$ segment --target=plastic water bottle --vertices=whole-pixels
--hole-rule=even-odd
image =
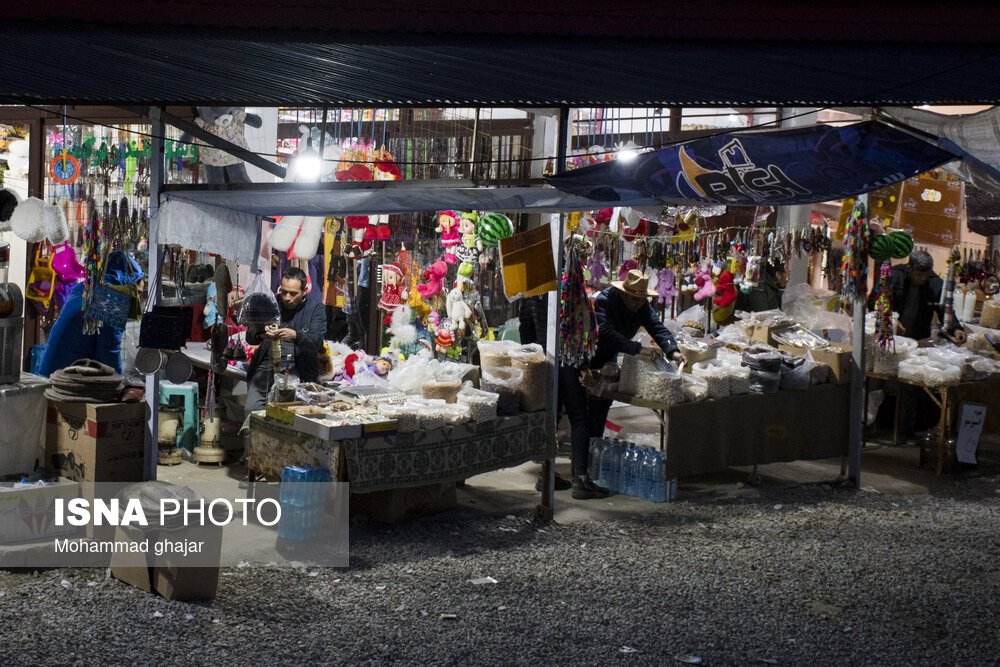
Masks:
[[[646,458],[649,454],[651,448],[647,446],[639,446],[636,449],[632,472],[633,476],[633,495],[638,498],[644,498],[644,466]]]
[[[619,472],[618,489],[619,493],[626,495],[632,495],[632,490],[631,486],[632,477],[631,472],[632,456],[634,449],[633,443],[628,443],[625,450]]]
[[[652,460],[651,473],[652,477],[649,500],[653,502],[665,502],[668,498],[667,483],[665,477],[665,456],[663,451],[655,451]]]
[[[646,500],[652,500],[653,486],[655,475],[655,467],[656,451],[650,448],[644,454],[641,465],[641,471],[640,478],[641,482],[640,497]]]
[[[607,476],[602,478],[603,485],[611,491],[616,493],[620,491],[619,484],[620,471],[623,461],[623,452],[619,442],[616,438],[609,448],[611,454],[608,467]]]
[[[603,438],[599,438],[593,437],[590,441],[588,456],[588,465],[587,469],[589,478],[595,482],[600,479],[602,449],[605,442]]]
[[[612,471],[614,454],[613,443],[608,439],[602,439],[601,444],[601,451],[599,473],[598,477],[595,481],[601,486],[606,487],[610,487],[610,480]]]

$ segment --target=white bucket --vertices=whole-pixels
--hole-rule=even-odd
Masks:
[[[166,366],[168,360],[166,354],[161,350],[154,348],[138,348],[135,359],[135,369],[140,373],[144,375],[150,375],[157,372]]]
[[[165,375],[167,380],[175,384],[180,384],[187,381],[192,372],[192,365],[190,360],[183,353],[175,352],[169,356],[165,368]]]

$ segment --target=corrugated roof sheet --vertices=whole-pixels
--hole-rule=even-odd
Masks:
[[[349,0],[137,0],[115,3],[68,3],[63,0],[35,0],[29,3],[6,3],[4,20],[36,20],[65,25],[106,24],[256,28],[275,30],[354,32],[382,34],[463,35],[510,35],[695,39],[807,39],[811,41],[996,42],[1000,30],[1000,9],[992,2],[950,4],[937,1],[917,0],[880,7],[861,0],[841,0],[823,3],[794,0],[756,0],[750,3],[727,0],[672,1],[668,0],[493,0],[396,0],[380,3]]]
[[[42,27],[6,23],[0,26],[0,37],[8,55],[4,76],[0,80],[0,103],[187,104],[425,106],[730,106],[801,106],[946,103],[994,103],[1000,99],[1000,77],[996,77],[1000,50],[989,44],[909,45],[870,43],[751,42],[498,37],[488,40],[426,39],[411,35],[373,38],[281,39],[284,35],[190,29],[150,31],[126,26]]]

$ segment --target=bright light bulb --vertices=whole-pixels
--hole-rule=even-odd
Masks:
[[[624,162],[629,162],[635,160],[638,156],[638,152],[633,149],[624,149],[617,152],[617,160]]]
[[[318,156],[314,153],[307,153],[297,157],[295,161],[295,167],[297,175],[303,179],[314,180],[319,176],[321,168],[321,162]]]

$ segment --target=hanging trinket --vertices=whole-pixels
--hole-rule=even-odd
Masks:
[[[884,260],[880,266],[879,291],[875,304],[876,326],[875,334],[878,345],[883,349],[894,349],[894,340],[892,328],[891,277],[891,265],[889,260]]]

